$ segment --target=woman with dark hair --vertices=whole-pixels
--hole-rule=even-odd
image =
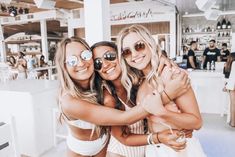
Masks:
[[[96,75],[95,82],[96,88],[100,94],[98,96],[98,102],[106,106],[114,108],[121,110],[129,110],[136,105],[136,96],[138,88],[138,85],[132,87],[131,91],[130,100],[127,99],[127,92],[121,82],[121,68],[117,56],[117,47],[114,43],[106,41],[102,41],[95,44],[91,47],[92,52],[93,50],[94,67],[96,71]],[[169,143],[175,146],[171,147],[177,150],[184,148],[184,143],[177,143],[176,140],[178,136],[171,138],[171,131],[167,130],[157,133],[147,134],[147,124],[145,120],[141,120],[133,124],[125,126],[111,126],[111,135],[110,140],[108,145],[107,154],[108,157],[145,157],[145,145],[150,144],[148,139],[151,139],[155,143],[162,143],[171,146]],[[107,102],[105,102],[104,92],[109,92],[113,97],[116,103],[113,107]],[[178,129],[173,131],[175,134],[179,133]]]
[[[16,60],[14,56],[10,56],[7,62],[10,67],[15,68],[16,62]]]
[[[56,55],[56,63],[60,85],[59,88],[59,107],[61,112],[61,116],[69,126],[69,134],[67,138],[68,156],[76,157],[79,156],[88,156],[103,157],[106,153],[106,147],[108,140],[108,135],[105,128],[99,126],[106,126],[129,125],[149,115],[149,113],[141,106],[136,106],[127,111],[123,111],[104,106],[97,103],[97,95],[99,95],[94,88],[94,80],[95,76],[94,69],[94,63],[92,57],[92,53],[89,46],[83,39],[76,37],[68,38],[61,41],[58,47]],[[166,87],[173,98],[177,96],[180,90],[186,92],[188,87],[186,80],[178,78],[172,81],[170,85]],[[152,99],[156,99],[150,94],[146,99],[141,102],[155,109],[156,103],[152,104]],[[108,92],[104,93],[104,102],[108,102],[111,107],[115,102],[112,97]]]

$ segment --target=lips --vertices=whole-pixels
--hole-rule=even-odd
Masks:
[[[132,61],[136,63],[140,63],[144,58],[146,56],[142,56],[138,57],[132,60]]]
[[[89,69],[87,68],[83,68],[85,69],[77,70],[78,73],[83,73],[87,71]]]

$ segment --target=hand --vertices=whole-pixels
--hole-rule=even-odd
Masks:
[[[162,72],[165,66],[168,66],[166,67],[171,68],[173,66],[174,67],[178,67],[176,63],[173,62],[173,61],[166,57],[162,55],[161,55],[159,59],[159,65],[157,71],[158,74],[160,75]]]
[[[173,135],[172,132],[169,130],[166,130],[159,132],[158,135],[159,142],[164,144],[170,147],[176,151],[178,151],[184,149],[186,146],[186,141],[178,142],[177,141],[177,140],[180,136],[180,131],[178,130],[171,130],[173,131]],[[154,142],[156,142],[154,141],[158,139],[154,139],[158,137],[156,135],[154,132],[153,137]],[[156,143],[158,143],[157,141]]]
[[[183,94],[191,87],[190,80],[188,77],[188,75],[184,72],[180,72],[175,78],[169,79],[168,80],[168,81],[165,86],[165,91],[167,94],[172,100],[182,95]],[[172,73],[171,75],[170,73],[168,77],[172,77]]]
[[[192,130],[191,130],[184,129],[180,131],[183,131],[185,133],[185,137],[188,138],[192,138],[193,132],[193,130]]]
[[[153,93],[151,94],[149,94],[142,100],[140,105],[142,105],[145,110],[151,114],[160,116],[165,114],[167,111],[164,107],[162,103],[160,95],[157,91],[153,91]]]

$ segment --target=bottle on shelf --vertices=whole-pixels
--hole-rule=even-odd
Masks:
[[[211,63],[211,70],[215,70],[215,62],[213,60]]]
[[[227,27],[227,25],[225,17],[224,17],[222,21],[222,29],[226,29]]]
[[[227,29],[231,29],[231,22],[229,20],[227,23]]]
[[[217,23],[217,29],[221,29],[221,24],[219,20]]]
[[[210,62],[207,62],[207,64],[206,69],[209,70],[210,70]]]

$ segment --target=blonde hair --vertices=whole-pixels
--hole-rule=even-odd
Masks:
[[[141,71],[129,66],[126,62],[126,60],[122,57],[123,45],[123,40],[128,34],[132,32],[137,34],[143,41],[148,48],[149,46],[150,51],[152,55],[150,62],[151,68],[150,72],[147,74],[146,78],[149,82],[155,88],[157,88],[157,84],[158,78],[157,69],[159,64],[159,60],[158,53],[159,49],[154,39],[151,34],[144,26],[138,25],[132,25],[123,29],[122,29],[118,35],[117,42],[118,52],[118,56],[119,60],[122,70],[122,74],[121,81],[123,85],[128,92],[128,100],[130,97],[132,85],[138,85],[141,80],[139,79],[143,77],[143,73]]]
[[[68,72],[65,64],[66,56],[66,45],[72,42],[77,42],[83,45],[89,50],[90,50],[90,48],[86,41],[81,38],[77,37],[72,37],[70,38],[66,38],[61,41],[58,45],[58,47],[55,58],[55,61],[57,69],[59,82],[59,92],[58,97],[60,98],[64,96],[62,95],[68,94],[75,98],[79,98],[87,101],[92,103],[96,103],[98,106],[96,95],[96,91],[92,88],[94,87],[94,83],[95,73],[93,73],[90,79],[90,88],[89,90],[85,90],[83,89],[77,84],[75,82],[70,76]],[[101,135],[100,128],[101,127],[96,127],[95,129],[97,133],[97,134]],[[62,117],[62,112],[61,114],[61,119]],[[94,131],[93,129],[92,133],[92,135]]]

